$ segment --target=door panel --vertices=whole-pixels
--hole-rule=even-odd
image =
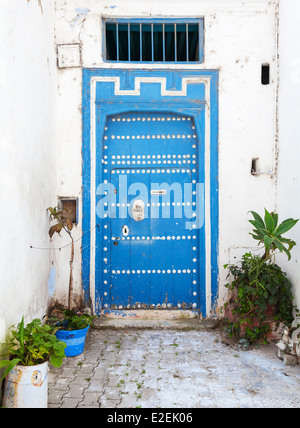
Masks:
[[[95,313],[100,314],[102,310],[113,308],[136,307],[138,302],[153,307],[190,305],[204,316],[214,313],[217,307],[218,292],[219,204],[218,141],[219,128],[218,101],[219,76],[217,70],[125,69],[105,69],[89,68],[82,71],[82,117],[83,121],[82,162],[82,280],[83,298],[85,305],[93,307]],[[112,228],[117,228],[118,217],[111,216],[109,212],[102,216],[102,201],[107,195],[101,191],[102,184],[110,184],[116,169],[124,169],[124,175],[130,176],[130,184],[140,176],[125,171],[131,169],[181,168],[187,165],[191,172],[191,178],[200,189],[200,197],[192,202],[197,208],[202,207],[201,219],[196,226],[185,224],[185,235],[196,236],[196,245],[192,244],[192,278],[192,286],[183,287],[186,279],[176,281],[184,271],[173,273],[173,265],[182,261],[184,247],[176,248],[178,231],[176,222],[172,225],[172,210],[169,223],[164,217],[159,222],[154,214],[151,219],[148,248],[144,242],[143,252],[139,252],[140,245],[137,239],[123,239],[128,245],[128,251],[112,252]],[[114,259],[118,258],[129,272],[127,280],[118,281],[113,275],[120,277],[125,274],[112,274]],[[146,221],[136,224],[138,236],[145,236]],[[146,274],[136,275],[132,270],[152,270],[149,280],[145,280]],[[150,249],[157,245],[154,252],[156,269],[150,265]],[[131,218],[125,216],[119,224],[120,228],[125,224],[132,224]],[[167,236],[176,236],[176,241],[171,251]],[[161,174],[149,172],[149,180]],[[145,269],[132,268],[134,260],[137,266],[143,265]],[[133,191],[126,200],[131,201],[136,196]],[[153,196],[148,188],[148,204]],[[167,265],[172,266],[171,273],[167,274]],[[114,207],[118,216],[121,207]],[[156,241],[155,236],[166,238]],[[110,202],[106,208],[113,209]],[[160,274],[160,283],[156,281]]]
[[[103,141],[103,180],[111,183],[114,190],[109,193],[108,214],[102,221],[102,233],[100,254],[102,265],[104,307],[121,309],[128,308],[154,307],[159,308],[198,308],[200,291],[199,258],[200,247],[205,245],[199,238],[199,230],[193,221],[192,213],[196,208],[196,185],[198,174],[199,139],[196,133],[193,119],[188,116],[165,112],[132,112],[107,117]]]

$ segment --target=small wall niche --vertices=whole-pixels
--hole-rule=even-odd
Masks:
[[[59,197],[58,204],[59,208],[65,211],[64,215],[67,217],[71,220],[73,224],[77,224],[78,222],[78,198],[70,197]]]
[[[261,71],[261,84],[265,86],[270,84],[270,65],[266,63],[264,64],[262,64]]]
[[[259,174],[259,168],[258,164],[259,162],[259,158],[252,158],[251,165],[251,175],[256,176]]]
[[[81,67],[81,48],[80,44],[74,44],[58,45],[57,48],[57,62],[58,68],[68,68]]]

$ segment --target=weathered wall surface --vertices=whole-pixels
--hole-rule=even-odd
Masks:
[[[300,48],[299,39],[300,17],[300,3],[296,0],[281,0],[280,13],[280,29],[279,36],[280,72],[279,101],[279,161],[278,168],[279,172],[278,177],[278,211],[282,217],[282,220],[291,217],[296,218],[300,218],[300,200],[299,196],[300,184],[300,172],[299,163],[300,155],[299,134],[300,90]],[[292,251],[292,257],[291,261],[287,261],[287,257],[283,256],[278,259],[281,265],[288,274],[294,285],[295,299],[295,304],[300,308],[300,225],[299,223],[286,235],[296,241],[297,245]]]
[[[31,244],[40,247],[50,246],[47,232],[49,223],[46,208],[56,200],[56,168],[55,161],[56,155],[54,133],[55,126],[56,68],[55,64],[53,2],[33,0],[29,2],[22,0],[2,0],[0,19],[1,34],[0,45],[1,56],[0,73],[0,183],[0,220],[1,228],[0,261],[0,343],[4,341],[9,326],[19,322],[23,314],[27,322],[46,313],[48,298],[48,280],[50,268],[49,252],[30,249]]]
[[[232,262],[254,244],[249,234],[249,210],[263,212],[264,206],[270,210],[275,209],[276,189],[276,109],[277,71],[277,2],[257,1],[220,1],[216,2],[190,1],[185,2],[177,1],[107,1],[101,2],[90,0],[56,0],[56,44],[81,44],[81,63],[82,67],[123,68],[144,66],[136,65],[104,63],[102,59],[102,38],[101,17],[188,17],[205,16],[205,63],[200,65],[165,65],[166,68],[218,69],[220,73],[219,161],[220,232],[219,255],[220,277],[220,301],[222,301],[226,273],[222,267],[224,263]],[[59,89],[58,108],[58,121],[59,137],[58,168],[59,174],[58,193],[65,196],[77,196],[81,200],[81,68],[61,68],[58,72]],[[270,63],[271,71],[271,84],[264,87],[261,83],[261,64]],[[76,248],[75,288],[80,295],[80,243]],[[67,271],[64,278],[60,274],[56,286],[56,293],[63,298],[67,276]],[[58,270],[61,274],[68,261],[68,251],[59,254]],[[253,177],[250,172],[252,158],[259,158],[259,175]],[[74,233],[74,237],[81,237],[81,220]],[[153,68],[161,68],[162,64],[155,64]]]

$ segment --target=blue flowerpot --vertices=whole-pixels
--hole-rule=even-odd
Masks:
[[[55,334],[57,338],[58,339],[63,342],[66,343],[67,347],[65,349],[65,353],[66,357],[71,357],[79,355],[83,352],[85,343],[86,336],[88,331],[89,327],[88,327],[84,329],[69,331],[63,330],[58,330]]]

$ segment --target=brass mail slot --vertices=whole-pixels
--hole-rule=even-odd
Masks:
[[[166,189],[161,189],[163,190],[152,190],[150,191],[151,195],[164,195],[168,192],[167,191]]]

